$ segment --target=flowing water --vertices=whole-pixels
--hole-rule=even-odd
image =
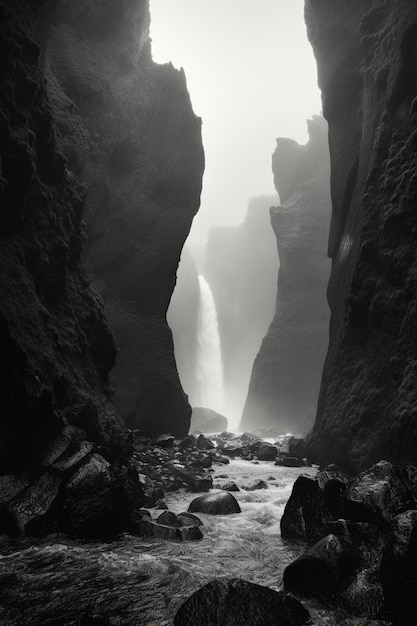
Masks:
[[[285,468],[266,462],[254,463],[235,459],[227,466],[216,466],[213,475],[214,484],[221,484],[228,480],[234,480],[242,489],[234,494],[241,507],[241,514],[218,516],[198,514],[202,521],[203,540],[193,542],[175,543],[163,540],[142,538],[126,534],[109,543],[91,543],[71,541],[62,536],[41,541],[12,544],[0,541],[0,573],[3,587],[0,591],[0,624],[35,626],[53,623],[65,623],[81,612],[105,615],[113,626],[169,626],[181,605],[192,593],[211,580],[220,576],[237,577],[276,589],[280,588],[284,568],[304,550],[306,546],[284,542],[280,536],[279,522],[294,481],[302,473],[314,474],[314,468]],[[198,495],[182,491],[167,495],[166,501],[170,509],[176,513],[187,510],[191,500]],[[310,605],[314,626],[338,624],[331,613]],[[264,480],[268,488],[252,491],[244,489],[258,479]],[[161,511],[150,510],[154,518]]]
[[[199,390],[199,402],[201,406],[208,407],[221,412],[223,400],[223,370],[220,339],[218,328],[217,312],[212,292],[209,285],[202,275],[199,276],[200,294],[200,298],[198,318],[198,343],[197,366],[197,379]]]

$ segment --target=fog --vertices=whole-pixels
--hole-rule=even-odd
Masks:
[[[271,156],[275,149],[277,137],[290,137],[304,144],[307,140],[307,119],[321,110],[316,66],[304,24],[304,0],[261,0],[254,5],[253,0],[151,0],[151,33],[153,57],[157,63],[172,62],[176,68],[184,68],[194,111],[201,117],[206,164],[200,210],[194,221],[179,270],[177,288],[171,303],[168,319],[173,332],[178,369],[183,386],[193,405],[199,404],[203,390],[197,379],[201,366],[201,339],[198,334],[198,317],[201,313],[198,274],[203,274],[212,291],[218,314],[218,327],[222,353],[224,383],[222,399],[213,396],[211,407],[226,414],[233,429],[237,429],[246,395],[253,361],[274,314],[277,275],[279,265],[275,237],[270,226],[269,207],[278,203],[271,170]]]
[[[290,137],[303,143],[307,140],[306,119],[321,110],[320,94],[317,85],[315,60],[306,35],[303,13],[304,0],[259,0],[254,4],[253,0],[151,0],[151,30],[153,57],[157,63],[172,62],[176,68],[184,67],[194,109],[203,121],[203,139],[206,161],[201,208],[194,222],[190,239],[194,242],[205,242],[210,225],[233,225],[243,221],[249,199],[256,196],[275,193],[271,172],[271,159],[277,136]]]

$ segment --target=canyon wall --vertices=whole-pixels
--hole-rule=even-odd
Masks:
[[[103,297],[110,325],[115,335],[118,352],[111,378],[114,405],[129,426],[138,427],[152,435],[167,431],[183,436],[188,430],[191,409],[179,381],[175,363],[171,331],[166,322],[166,313],[173,290],[181,250],[199,205],[204,159],[201,138],[201,121],[193,113],[183,71],[177,71],[170,65],[157,65],[152,62],[149,35],[149,2],[138,0],[115,3],[111,0],[81,0],[76,2],[61,0],[55,10],[49,34],[47,55],[48,85],[58,131],[58,141],[68,160],[68,165],[88,187],[85,203],[87,230],[86,256],[93,275],[94,285]]]
[[[270,228],[269,211],[270,206],[277,201],[276,196],[261,196],[250,200],[244,223],[234,227],[213,227],[210,231],[204,259],[204,274],[211,288],[216,304],[224,370],[224,405],[222,412],[232,421],[233,427],[237,427],[243,406],[249,381],[252,364],[262,339],[272,319],[276,294],[276,276],[279,263],[274,236]]]
[[[326,245],[330,215],[329,166],[326,122],[317,115],[308,122],[309,140],[305,147],[290,139],[278,139],[272,162],[275,185],[280,197],[281,206],[271,208],[271,223],[276,236],[280,261],[275,314],[254,363],[241,424],[242,429],[270,427],[283,432],[306,433],[312,425],[315,413],[322,369],[327,347],[329,313],[326,298],[326,290],[329,273],[329,262],[326,256]]]
[[[35,41],[37,9],[29,2],[5,3],[0,4],[1,38],[0,146],[1,151],[0,212],[0,473],[17,472],[33,464],[42,448],[68,424],[82,425],[91,439],[108,444],[122,438],[125,428],[107,398],[108,374],[114,364],[116,352],[112,333],[106,322],[102,300],[90,286],[81,256],[85,238],[82,223],[84,190],[73,173],[66,168],[66,162],[57,145],[52,111],[41,63],[41,49]]]
[[[360,0],[307,0],[305,8],[308,33],[318,64],[318,77],[323,97],[323,112],[329,124],[329,140],[331,160],[331,189],[333,208],[329,244],[332,268],[328,294],[331,311],[330,339],[320,394],[316,423],[307,443],[307,451],[311,459],[324,464],[333,461],[351,471],[358,471],[383,457],[398,464],[415,463],[417,450],[417,348],[416,343],[417,313],[417,236],[416,217],[417,193],[417,5],[405,0],[365,3]]]

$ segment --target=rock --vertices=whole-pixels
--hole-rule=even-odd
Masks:
[[[163,525],[168,526],[175,528],[177,528],[181,526],[181,524],[177,518],[176,514],[171,511],[167,510],[166,510],[158,516],[156,522]]]
[[[329,139],[333,207],[328,249],[332,262],[332,272],[327,291],[332,320],[329,339],[329,350],[324,368],[315,426],[306,443],[309,460],[323,466],[333,462],[354,475],[384,458],[402,468],[408,463],[416,463],[417,388],[415,384],[417,348],[414,340],[417,317],[413,296],[417,267],[415,222],[413,215],[416,199],[414,183],[409,184],[417,166],[416,135],[416,100],[417,77],[404,59],[411,59],[410,26],[417,21],[417,5],[413,3],[378,2],[375,6],[355,0],[346,4],[311,1],[306,4],[307,31],[317,59],[325,113],[329,121]],[[394,111],[390,94],[398,83],[405,85],[396,94]],[[343,30],[343,38],[332,36]]]
[[[283,578],[285,589],[305,597],[313,597],[327,603],[334,604],[340,603],[340,595],[352,579],[355,569],[356,562],[352,557],[343,547],[337,536],[330,534],[317,542],[295,561],[285,568]]]
[[[380,615],[385,606],[384,599],[384,593],[381,581],[377,572],[377,565],[373,567],[361,570],[343,593],[342,597],[344,605],[350,613],[364,615],[370,618],[374,618]]]
[[[415,503],[417,504],[417,467],[411,465],[407,465],[404,469],[403,474],[403,478],[406,486],[409,490],[412,496]]]
[[[242,441],[255,442],[260,442],[264,443],[261,438],[257,435],[253,433],[249,432],[245,432],[239,436]]]
[[[267,489],[268,487],[267,483],[263,480],[259,479],[243,488],[247,491],[253,491],[263,489]]]
[[[189,507],[189,512],[193,513],[198,512],[216,515],[221,515],[232,514],[241,512],[240,506],[234,497],[229,492],[219,492],[217,493],[212,493],[195,498],[191,503]]]
[[[0,505],[6,504],[25,490],[29,485],[31,481],[31,478],[29,474],[24,474],[20,475],[4,475],[0,476]]]
[[[327,124],[323,118],[315,116],[308,121],[309,141],[305,146],[290,139],[278,139],[273,159],[274,182],[280,197],[280,205],[270,209],[272,227],[276,236],[280,260],[277,295],[274,318],[264,338],[253,365],[247,397],[242,416],[241,427],[250,429],[264,425],[276,425],[277,431],[307,433],[313,423],[320,385],[322,368],[327,349],[329,314],[326,292],[330,268],[326,247],[331,210]]]
[[[281,533],[283,538],[290,539],[300,539],[306,541],[317,540],[326,534],[327,523],[338,519],[341,515],[345,505],[344,496],[349,481],[348,477],[340,473],[321,471],[314,477],[300,475],[294,483],[292,493],[288,501],[281,519]]]
[[[212,581],[193,594],[179,609],[173,621],[175,626],[189,626],[194,623],[203,626],[240,626],[247,624],[253,626],[296,626],[306,624],[309,620],[309,613],[295,598],[283,592],[279,592],[239,579],[222,579]]]
[[[214,449],[214,444],[209,438],[202,434],[200,434],[197,439],[196,445],[199,450],[207,450]]]
[[[200,407],[193,407],[192,411],[190,428],[191,432],[198,430],[204,433],[212,433],[225,431],[227,428],[227,418],[220,414],[208,408]]]
[[[231,444],[222,444],[222,445],[218,447],[222,454],[226,455],[226,456],[234,458],[237,456],[242,456],[243,450],[244,449],[240,446]]]
[[[410,510],[396,516],[392,521],[392,531],[384,551],[381,563],[380,572],[385,600],[390,616],[394,623],[410,625],[415,623],[417,612],[417,510]]]
[[[8,523],[9,527],[7,530],[13,533],[24,535],[26,527],[29,523],[46,515],[58,494],[58,491],[62,481],[60,474],[52,469],[48,469],[45,473],[27,487],[27,489],[13,499],[7,506],[7,515],[9,519]]]
[[[185,512],[181,512],[183,513],[178,514],[177,519],[181,527],[201,526],[203,523],[198,517],[190,513]]]
[[[414,504],[411,494],[404,484],[399,470],[387,461],[381,461],[360,474],[351,484],[346,492],[345,511],[346,517],[355,521],[366,521],[376,524],[391,522],[395,516],[409,509],[413,508]]]
[[[94,443],[87,441],[83,441],[81,442],[69,447],[68,450],[53,463],[53,467],[58,470],[63,472],[67,472],[76,468],[79,464],[83,462],[86,457],[94,451]]]
[[[288,456],[284,456],[286,457],[283,457],[280,464],[281,464],[286,467],[301,467],[305,465],[304,460],[296,457]]]
[[[105,538],[111,536],[123,526],[124,520],[120,510],[121,498],[121,491],[119,483],[109,463],[97,453],[93,453],[83,465],[73,474],[62,488],[60,492],[57,514],[61,527],[67,532],[72,535],[97,538]]]
[[[183,541],[197,541],[201,539],[203,539],[203,534],[201,530],[198,526],[194,525],[192,526],[185,526],[180,528],[181,536]]]
[[[167,510],[168,508],[168,507],[164,500],[158,500],[155,506],[156,509],[160,509]]]
[[[284,512],[280,523],[282,539],[285,539],[310,541],[323,535],[323,522],[321,509],[319,499],[319,485],[317,479],[307,476],[299,476],[294,483],[291,495],[285,507]]]
[[[240,491],[239,487],[237,486],[235,482],[231,481],[229,481],[221,485],[217,486],[216,488],[221,489],[227,491],[232,491],[237,492],[235,491]]]
[[[264,444],[256,449],[256,455],[259,460],[264,461],[275,461],[275,460],[277,456],[277,449],[275,446],[269,445]]]
[[[155,444],[160,447],[163,448],[168,448],[172,446],[174,444],[175,438],[173,435],[167,434],[163,434],[161,435],[155,439]]]
[[[140,524],[140,534],[154,538],[177,542],[186,541],[194,541],[202,539],[203,535],[199,527],[195,525],[191,526],[176,526],[161,524],[145,517]]]
[[[188,489],[193,492],[200,492],[209,491],[212,487],[213,481],[211,476],[206,474],[204,475],[199,475],[195,473],[188,469],[177,466],[173,466],[172,471],[186,484]]]
[[[187,435],[184,439],[180,440],[178,444],[178,448],[181,450],[185,450],[196,446],[196,437],[192,435]]]

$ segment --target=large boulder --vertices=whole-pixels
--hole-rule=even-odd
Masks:
[[[340,596],[353,577],[355,571],[356,561],[342,545],[337,535],[330,534],[317,542],[295,561],[286,567],[283,578],[285,589],[306,597],[313,597],[327,603],[336,604],[340,601]]]
[[[189,626],[193,624],[199,624],[203,626],[275,626],[300,626],[309,622],[309,613],[298,600],[282,591],[280,592],[240,579],[222,579],[212,581],[196,592],[180,607],[174,619],[174,626]]]
[[[392,521],[395,516],[409,509],[414,508],[415,504],[411,494],[404,482],[400,471],[388,461],[381,461],[360,474],[350,485],[345,495],[345,516],[354,521],[365,521],[377,524],[388,523]]]
[[[228,423],[227,418],[211,409],[203,407],[193,407],[192,411],[190,428],[190,432],[199,431],[206,433],[222,432],[227,430]]]
[[[200,496],[194,499],[189,506],[189,512],[193,513],[198,512],[215,515],[225,515],[229,514],[240,513],[241,511],[240,507],[237,501],[230,493],[222,491],[223,492],[218,492]]]

